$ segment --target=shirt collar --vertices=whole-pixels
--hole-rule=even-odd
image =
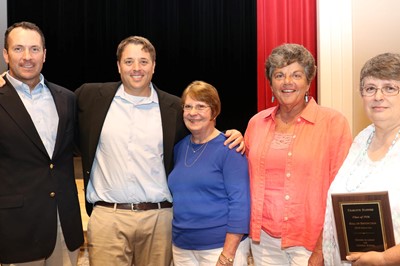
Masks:
[[[9,71],[7,71],[6,76],[9,81],[14,88],[18,91],[27,95],[38,94],[40,94],[45,86],[44,82],[44,78],[42,74],[39,75],[40,81],[39,79],[39,83],[35,86],[33,90],[31,91],[28,85],[17,79],[16,79],[9,74]]]
[[[309,97],[310,99],[304,110],[301,112],[300,117],[301,118],[311,123],[315,123],[317,115],[317,111],[318,105],[312,97]],[[266,119],[272,118],[275,122],[275,117],[278,110],[278,106],[274,106],[276,107],[269,108],[265,110],[264,117]]]
[[[123,99],[132,103],[136,105],[141,105],[155,103],[159,103],[158,97],[156,92],[152,83],[150,83],[150,92],[151,92],[150,96],[146,97],[133,96],[125,92],[123,83],[122,82],[114,96]]]

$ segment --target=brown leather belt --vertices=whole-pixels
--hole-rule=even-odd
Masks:
[[[111,203],[100,201],[98,201],[94,204],[100,206],[118,209],[130,210],[135,211],[142,211],[155,209],[170,208],[174,205],[168,201],[164,201],[159,203],[151,203],[147,202],[135,204],[131,203]]]

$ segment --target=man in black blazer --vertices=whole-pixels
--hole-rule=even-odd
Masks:
[[[5,46],[2,55],[10,68],[5,77],[6,84],[0,90],[0,263],[4,265],[24,263],[24,265],[76,265],[80,246],[83,242],[83,235],[81,217],[73,166],[73,145],[75,128],[76,106],[75,94],[66,89],[46,81],[40,73],[44,64],[46,52],[43,34],[35,24],[27,22],[15,23],[5,32]]]
[[[189,133],[183,123],[181,99],[177,97],[160,90],[151,82],[155,67],[156,52],[152,44],[144,37],[132,36],[123,40],[119,45],[117,51],[117,63],[122,82],[85,84],[76,90],[78,105],[78,117],[86,199],[86,208],[90,218],[88,226],[89,257],[91,266],[106,265],[133,265],[137,266],[154,265],[170,265],[172,260],[171,236],[172,206],[172,198],[167,185],[167,176],[173,168],[173,145]],[[241,133],[239,138],[230,145],[234,147],[241,142]],[[227,140],[236,139],[236,134]]]

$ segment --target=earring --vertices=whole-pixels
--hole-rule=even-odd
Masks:
[[[271,101],[271,103],[274,103],[275,98],[273,94],[272,96]]]
[[[306,92],[305,96],[304,99],[305,97],[305,102],[308,103],[309,101],[308,92]]]

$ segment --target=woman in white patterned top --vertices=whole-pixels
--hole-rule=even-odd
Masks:
[[[351,147],[348,155],[331,186],[328,192],[328,196],[322,244],[324,256],[325,265],[329,266],[346,265],[381,265],[400,265],[400,184],[399,180],[400,164],[400,141],[398,141],[400,133],[400,54],[385,53],[368,60],[361,71],[360,80],[360,91],[365,113],[373,123],[357,135]],[[337,231],[333,211],[331,194],[340,193],[354,193],[359,192],[370,193],[388,191],[394,231],[394,236],[396,245],[381,252],[372,251],[360,252],[354,252],[347,256],[345,261],[341,261],[338,242]]]

